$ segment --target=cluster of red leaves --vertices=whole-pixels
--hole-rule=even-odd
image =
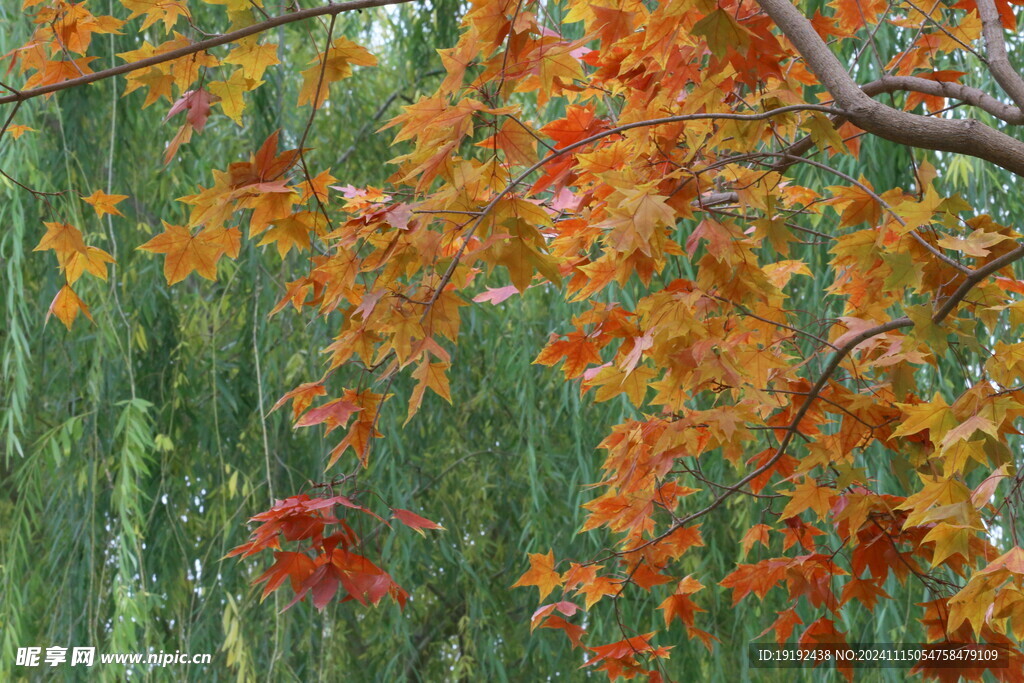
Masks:
[[[376,605],[385,597],[389,597],[403,608],[409,595],[387,572],[359,552],[362,542],[349,521],[348,514],[357,513],[375,520],[381,525],[390,526],[389,521],[343,495],[322,498],[301,494],[276,502],[271,509],[254,516],[250,521],[262,523],[252,533],[249,542],[232,549],[225,557],[247,557],[265,550],[274,550],[275,563],[252,582],[255,586],[265,581],[261,601],[289,580],[294,596],[285,610],[309,596],[317,610],[323,610],[341,591],[340,602],[354,600],[364,605]],[[408,510],[392,508],[390,517],[422,534],[424,529],[440,529],[444,528]],[[299,544],[299,549],[291,551],[282,550],[282,541]],[[338,507],[352,512],[339,518],[333,513]]]

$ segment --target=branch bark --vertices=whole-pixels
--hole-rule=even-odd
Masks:
[[[973,119],[938,119],[909,113],[894,109],[872,99],[857,85],[813,28],[809,20],[788,0],[757,0],[762,7],[792,44],[834,99],[838,107],[850,112],[846,118],[859,128],[896,143],[920,148],[964,154],[985,160],[1024,177],[1024,143]]]
[[[414,0],[350,0],[346,2],[334,3],[280,15],[238,30],[212,37],[172,51],[81,76],[76,78],[27,90],[14,90],[13,94],[0,97],[0,105],[24,101],[63,90],[73,88],[170,61],[215,47],[234,42],[246,37],[263,32],[276,27],[320,16],[336,16],[341,13],[376,7],[404,4]]]
[[[1006,92],[1019,108],[1024,108],[1024,80],[1013,68],[1009,61],[1002,24],[994,0],[977,0],[977,8],[982,24],[982,31],[986,46],[987,54],[987,66],[1000,87]]]
[[[885,76],[860,87],[862,91],[869,96],[900,91],[908,91],[943,97],[959,101],[977,107],[999,119],[1013,125],[1024,124],[1024,113],[1019,106],[1013,106],[1000,101],[980,89],[953,82],[938,81],[912,76]]]

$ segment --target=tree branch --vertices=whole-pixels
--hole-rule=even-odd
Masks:
[[[238,30],[193,43],[187,46],[161,54],[96,72],[72,79],[27,90],[16,91],[10,95],[0,97],[0,105],[16,102],[20,102],[63,90],[77,87],[173,60],[225,44],[235,42],[248,36],[260,33],[279,26],[319,16],[336,16],[340,13],[376,7],[403,4],[413,0],[350,0],[345,2],[335,3],[280,15]]]
[[[755,478],[768,471],[786,452],[793,438],[798,432],[799,424],[828,381],[846,357],[860,344],[869,339],[896,329],[914,326],[913,320],[906,316],[898,318],[865,330],[850,339],[835,352],[811,389],[807,392],[804,403],[798,408],[773,456],[761,466],[749,473],[731,486],[719,485],[724,491],[707,506],[675,521],[665,532],[625,552],[635,552],[658,542],[686,524],[711,512]],[[934,324],[940,324],[979,282],[988,276],[1024,257],[1024,244],[1010,252],[973,271],[950,297],[937,308],[931,319]]]
[[[723,113],[691,114],[679,115],[633,122],[602,131],[552,152],[522,172],[484,206],[463,238],[463,244],[452,260],[427,304],[421,320],[425,320],[434,304],[452,277],[472,237],[484,219],[505,196],[511,192],[533,173],[560,156],[609,136],[621,133],[633,129],[694,120],[733,120],[750,121],[765,120],[784,113],[803,111],[818,111],[835,115],[845,115],[842,110],[822,105],[805,104],[786,106],[755,114]]]
[[[865,94],[871,96],[899,91],[909,91],[956,100],[977,107],[999,119],[1014,125],[1024,124],[1024,111],[1019,107],[1006,104],[979,89],[957,83],[933,80],[912,76],[884,76],[879,79],[863,85],[861,89]]]
[[[983,124],[975,119],[938,119],[909,113],[894,109],[872,99],[849,76],[836,57],[818,35],[807,18],[788,0],[757,0],[803,58],[810,69],[832,96],[839,107],[849,112],[847,119],[860,128],[890,141],[909,146],[963,154],[986,160],[1018,175],[1024,176],[1024,143]]]
[[[939,323],[949,315],[960,301],[964,299],[971,289],[987,276],[1003,268],[1024,257],[1024,244],[1013,250],[974,270],[950,297],[941,303],[933,316],[933,322]]]
[[[1024,80],[1013,68],[1009,61],[1001,21],[994,0],[977,0],[977,8],[982,24],[982,31],[986,46],[987,54],[987,66],[1000,87],[1006,92],[1019,108],[1024,109]]]
[[[780,155],[789,162],[796,163],[805,163],[833,174],[857,187],[880,205],[900,226],[906,226],[906,221],[879,195],[866,185],[851,176],[820,162],[810,159],[788,155]],[[961,273],[968,275],[973,274],[972,270],[946,255],[940,250],[926,241],[916,230],[912,230],[908,233],[921,245],[940,260]]]

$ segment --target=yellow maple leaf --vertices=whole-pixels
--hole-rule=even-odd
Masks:
[[[948,431],[956,427],[958,423],[950,408],[941,395],[936,393],[931,402],[918,404],[897,403],[896,405],[903,411],[904,419],[891,436],[897,437],[915,434],[924,430],[929,430],[929,439],[934,443],[940,443]]]
[[[313,217],[309,211],[303,211],[272,222],[272,227],[263,236],[258,246],[275,243],[279,254],[283,258],[293,248],[300,250],[309,250],[311,245],[310,232],[313,227]]]
[[[18,139],[19,137],[27,132],[38,132],[37,130],[26,125],[18,124],[13,124],[8,126],[7,133],[11,135],[13,139]]]
[[[213,94],[221,98],[218,103],[226,115],[241,127],[242,124],[242,114],[245,108],[244,93],[253,90],[261,85],[264,81],[259,81],[246,77],[243,69],[238,69],[225,81],[216,81],[209,84],[207,89]]]
[[[121,4],[132,13],[127,17],[130,20],[140,16],[146,16],[139,29],[140,33],[158,21],[162,21],[164,25],[164,33],[170,32],[180,17],[190,18],[190,14],[184,2],[180,0],[120,0]]]
[[[782,512],[780,518],[785,519],[796,516],[809,508],[815,511],[820,519],[824,520],[831,507],[832,501],[836,494],[835,488],[819,486],[812,478],[807,477],[802,484],[798,484],[792,491],[783,492],[792,498]]]
[[[373,66],[377,64],[377,58],[364,48],[346,38],[342,37],[334,41],[326,53],[321,53],[310,62],[311,66],[302,72],[303,81],[298,100],[299,107],[311,102],[315,108],[319,108],[326,101],[330,84],[352,76],[352,65]]]
[[[950,556],[957,553],[966,559],[970,559],[969,548],[969,542],[974,529],[968,525],[957,525],[939,521],[922,539],[921,544],[931,542],[935,543],[931,564],[932,568],[937,566]]]
[[[424,359],[412,373],[412,378],[417,381],[409,400],[409,411],[405,423],[406,425],[418,411],[427,387],[451,404],[452,402],[448,378],[446,373],[450,367],[450,363],[444,362],[430,362]]]
[[[47,320],[51,314],[55,316],[70,330],[73,323],[79,312],[82,312],[91,322],[93,319],[88,307],[77,295],[69,284],[65,284],[59,291],[51,303],[48,311]]]
[[[228,54],[222,61],[227,64],[240,65],[243,76],[254,81],[259,81],[269,66],[280,64],[277,54],[278,44],[259,44],[257,36],[251,36],[241,40]]]
[[[200,276],[210,280],[216,279],[216,264],[221,256],[232,251],[233,246],[237,244],[238,230],[234,228],[227,230],[223,228],[208,229],[195,234],[185,227],[164,223],[165,231],[137,248],[150,252],[165,254],[164,274],[168,284],[173,284],[185,279],[193,271],[197,272]]]
[[[47,231],[33,251],[53,250],[60,264],[64,265],[71,256],[76,253],[85,253],[87,249],[80,231],[74,226],[66,223],[46,222]]]
[[[74,252],[63,265],[66,279],[68,284],[73,284],[86,272],[103,280],[107,280],[107,272],[106,263],[114,263],[114,258],[107,252],[96,247],[88,246],[85,252]]]
[[[126,195],[106,194],[100,190],[96,190],[90,195],[86,197],[81,197],[83,201],[93,206],[97,216],[101,217],[105,214],[115,215],[123,217],[123,214],[114,206],[129,197]]]

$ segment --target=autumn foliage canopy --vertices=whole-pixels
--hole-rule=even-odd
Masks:
[[[597,557],[567,557],[556,547],[526,556],[516,586],[537,587],[540,603],[528,626],[563,631],[589,666],[616,676],[660,678],[674,647],[720,652],[723,635],[701,620],[709,585],[729,591],[733,604],[783,594],[791,606],[763,623],[762,642],[845,642],[842,615],[857,606],[874,612],[893,599],[893,587],[917,582],[930,598],[908,609],[932,642],[984,642],[1004,647],[1011,664],[987,672],[998,680],[1024,680],[1024,561],[1019,419],[1024,415],[1024,286],[1012,266],[1024,254],[1016,224],[982,212],[943,185],[943,173],[966,156],[1013,176],[1024,175],[1024,143],[1006,132],[1024,121],[1024,82],[1010,63],[1018,9],[1004,0],[833,0],[826,4],[780,0],[564,0],[472,0],[456,45],[437,45],[444,71],[435,92],[415,100],[382,127],[394,143],[393,175],[384,187],[352,187],[343,168],[313,167],[304,144],[318,113],[332,106],[332,85],[377,64],[371,51],[334,31],[338,14],[397,2],[368,0],[283,8],[258,0],[204,0],[227,10],[225,33],[192,32],[190,0],[121,0],[113,17],[96,1],[24,0],[38,27],[31,41],[6,55],[3,136],[41,135],[17,122],[32,100],[112,77],[124,79],[126,101],[167,111],[167,166],[219,116],[244,125],[247,103],[279,63],[273,27],[309,21],[317,55],[302,72],[298,107],[309,113],[306,129],[276,132],[246,158],[223,161],[140,248],[162,261],[167,284],[216,276],[245,240],[305,258],[270,316],[330,319],[333,337],[322,350],[324,371],[279,398],[297,428],[323,429],[334,441],[321,487],[252,511],[251,540],[229,554],[270,567],[258,579],[264,598],[279,588],[322,609],[333,601],[405,603],[408,593],[363,544],[363,536],[418,531],[426,544],[444,538],[440,525],[374,497],[358,476],[374,464],[374,443],[403,426],[379,420],[396,376],[411,377],[408,421],[435,401],[452,401],[448,370],[458,361],[460,318],[466,307],[499,307],[538,288],[557,292],[577,310],[536,352],[536,360],[596,402],[630,403],[634,418],[610,427],[600,447],[604,460],[581,533],[605,533],[607,548]],[[107,278],[113,256],[95,245],[89,228],[54,213],[39,228],[38,251],[50,251],[65,283],[54,295],[49,313],[76,334],[91,311],[78,287],[82,278]],[[732,571],[722,576],[701,572],[706,532],[744,498],[757,501],[761,521],[743,530]],[[878,188],[857,168],[865,135],[916,149],[912,183]],[[646,601],[654,618],[621,625],[619,642],[594,642],[587,621],[615,619],[620,601]],[[143,31],[148,40],[114,64],[99,64],[89,50],[102,34]],[[89,187],[79,191],[98,216],[120,217],[121,196]],[[873,51],[884,76],[866,81],[843,60]],[[956,357],[962,373],[944,384],[934,381],[940,361]],[[819,296],[794,302],[791,284],[810,278]],[[932,670],[925,674],[981,678],[985,668]],[[703,470],[719,460],[733,476],[714,481]],[[882,50],[873,38],[881,28],[900,40]]]

